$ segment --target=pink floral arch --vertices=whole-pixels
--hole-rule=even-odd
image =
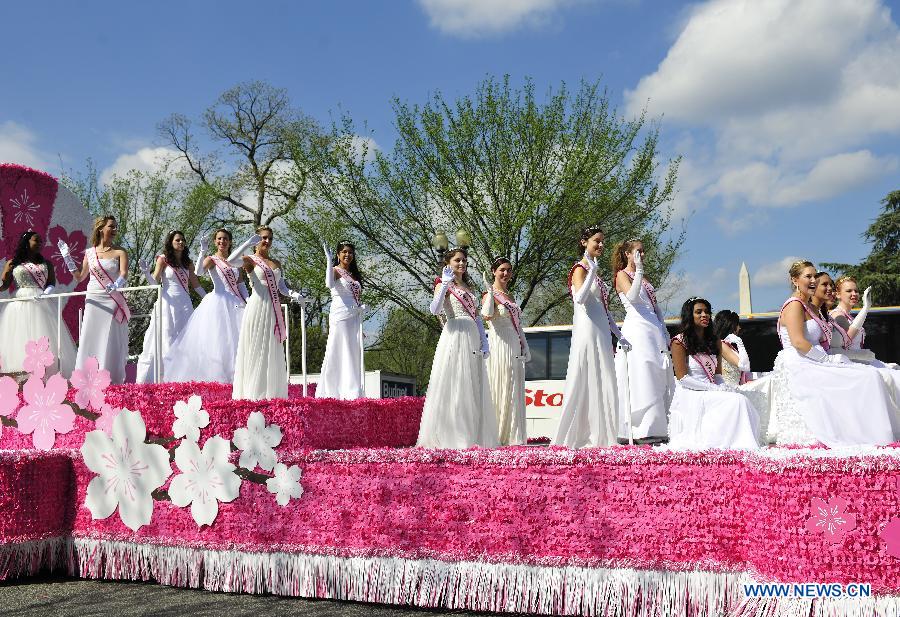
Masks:
[[[21,234],[32,229],[45,239],[43,253],[54,265],[58,283],[56,290],[60,292],[85,289],[87,280],[76,286],[73,277],[66,269],[56,247],[59,238],[67,241],[72,251],[73,258],[80,263],[85,249],[92,222],[92,218],[80,200],[54,177],[44,172],[16,164],[0,163],[0,257],[4,261],[12,257]],[[73,337],[77,342],[78,326],[78,312],[84,305],[84,298],[69,298],[63,310],[63,317]]]

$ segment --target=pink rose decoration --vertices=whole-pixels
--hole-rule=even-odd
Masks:
[[[18,391],[18,385],[11,377],[4,376],[0,378],[0,416],[10,416],[17,408],[19,404]],[[0,435],[2,435],[3,427],[2,421],[0,424]]]
[[[122,409],[114,408],[106,404],[103,404],[100,410],[100,417],[95,420],[95,427],[110,436],[112,435],[113,422]]]
[[[45,385],[42,380],[34,376],[30,377],[24,386],[23,392],[26,403],[17,414],[18,429],[24,434],[33,434],[33,443],[36,448],[43,450],[51,449],[55,441],[56,433],[67,433],[73,429],[75,414],[68,405],[63,404],[67,391],[67,381],[57,374],[50,377]]]
[[[856,519],[855,515],[845,512],[848,504],[844,498],[834,497],[827,502],[819,498],[812,498],[810,510],[811,516],[806,522],[806,529],[812,533],[822,532],[828,542],[839,543],[843,541],[845,535],[856,528]]]
[[[42,379],[46,371],[46,367],[54,365],[55,357],[49,348],[49,339],[45,336],[26,343],[26,356],[23,362],[23,368],[33,376]]]
[[[74,370],[71,377],[71,385],[77,390],[73,401],[82,408],[90,408],[96,411],[102,411],[105,400],[104,392],[110,384],[111,380],[109,371],[100,369],[98,361],[95,357],[88,357],[84,364],[84,368]]]

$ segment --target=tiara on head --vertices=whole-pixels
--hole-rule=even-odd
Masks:
[[[492,265],[495,266],[502,262],[506,262],[511,263],[511,260],[506,256],[498,256],[492,261]]]
[[[339,246],[344,245],[348,245],[352,247],[355,245],[349,240],[343,239],[345,240],[341,240],[337,243],[338,245]]]

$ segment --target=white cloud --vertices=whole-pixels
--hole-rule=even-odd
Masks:
[[[554,13],[564,6],[574,4],[577,0],[417,0],[428,16],[431,26],[445,33],[463,37],[476,37],[502,33],[522,26],[539,27],[550,22]]]
[[[656,70],[640,79],[634,89],[625,92],[626,112],[637,115],[646,105],[651,115],[662,114],[668,126],[679,126],[692,137],[679,139],[679,153],[684,155],[675,205],[678,215],[718,202],[724,207],[716,220],[726,233],[742,232],[767,220],[760,208],[789,207],[827,200],[869,184],[898,169],[898,157],[872,154],[879,141],[900,134],[900,30],[881,0],[711,0],[695,6],[686,16],[682,28]]]
[[[752,276],[752,285],[762,287],[783,286],[787,289],[789,285],[789,281],[788,270],[793,263],[802,258],[795,256],[787,256],[778,261],[766,264],[758,268]]]
[[[23,126],[11,121],[0,123],[0,162],[14,163],[46,171],[50,166],[45,156],[37,147],[37,138],[34,133]]]
[[[108,183],[115,176],[125,176],[129,171],[136,170],[144,172],[153,172],[161,170],[174,161],[181,154],[172,148],[160,147],[143,147],[132,153],[123,154],[117,157],[113,163],[102,171],[99,178],[101,183]]]
[[[710,271],[698,272],[683,272],[673,273],[659,286],[661,299],[665,315],[670,316],[678,316],[682,305],[688,297],[695,296],[703,297],[709,300],[715,308],[729,295],[729,289],[737,287],[737,278],[735,274],[730,282],[733,273],[724,267],[718,267]]]

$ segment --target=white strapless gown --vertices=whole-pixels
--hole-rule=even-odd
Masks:
[[[525,368],[521,358],[522,350],[519,336],[505,306],[498,302],[487,333],[490,350],[490,354],[487,360],[487,368],[492,398],[499,429],[499,445],[521,445],[527,442],[525,391]]]
[[[485,363],[480,352],[481,342],[477,325],[456,297],[449,293],[444,300],[445,323],[436,348],[416,446],[431,448],[453,448],[460,449],[476,446],[489,448],[498,446],[498,426],[492,402]],[[474,298],[471,305],[476,306]]]
[[[857,364],[829,364],[814,362],[798,352],[791,346],[786,327],[782,326],[779,333],[784,347],[782,361],[789,389],[798,411],[810,434],[829,447],[868,445],[885,445],[894,442],[891,397],[879,372]],[[804,334],[807,341],[818,347],[822,334],[820,326],[813,320],[806,320]]]
[[[125,369],[128,353],[128,321],[120,323],[113,318],[118,306],[94,277],[90,276],[87,291],[102,293],[87,294],[85,304],[75,368],[83,368],[88,357],[94,357],[98,360],[99,368],[109,371],[112,384],[125,383]],[[111,280],[115,281],[120,275],[118,258],[99,259]]]
[[[200,381],[205,382],[233,383],[236,357],[242,320],[246,303],[243,298],[233,293],[214,266],[208,271],[213,283],[213,291],[205,296],[196,308],[185,326],[172,344],[166,357],[164,373],[165,381],[172,382]],[[236,275],[239,269],[231,267]]]
[[[275,335],[275,318],[272,308],[272,303],[262,270],[258,265],[248,275],[252,291],[244,311],[236,354],[233,393],[231,398],[254,400],[277,398],[287,398],[288,392],[287,370],[283,344]],[[273,269],[277,282],[281,277],[281,269]],[[277,310],[281,310],[280,301]]]
[[[760,424],[758,412],[746,397],[738,392],[698,391],[688,389],[677,383],[670,411],[669,422],[669,447],[677,449],[755,449],[759,447],[758,439]],[[689,375],[704,382],[708,381],[706,373],[693,357],[688,358]]]
[[[32,301],[27,301],[4,303],[4,308],[0,315],[0,372],[17,372],[24,371],[23,365],[26,343],[46,336],[49,341],[49,347],[57,361],[45,371],[46,376],[60,371],[65,378],[70,377],[75,363],[76,350],[70,334],[63,321],[61,330],[57,328],[57,299],[51,295]],[[16,288],[14,298],[38,298],[43,292],[24,265],[18,265],[13,270],[12,275]],[[38,266],[43,269],[46,276],[47,264]]]
[[[144,335],[143,346],[138,362],[136,383],[150,383],[158,381],[155,369],[155,335],[157,327],[161,328],[161,355],[164,359],[169,352],[173,342],[186,325],[193,312],[193,306],[189,294],[180,283],[172,267],[168,266],[163,270],[162,279],[162,289],[161,298],[152,306],[150,323]],[[156,316],[157,304],[162,301],[162,319],[158,325]],[[168,380],[163,370],[163,381]]]

